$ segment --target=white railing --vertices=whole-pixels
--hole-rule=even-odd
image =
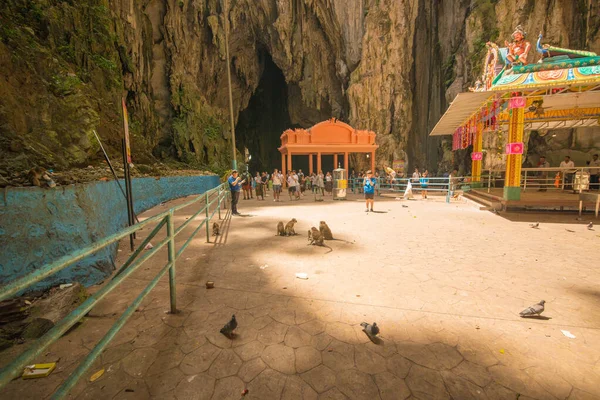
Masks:
[[[592,167],[552,168],[522,168],[521,172],[520,187],[525,191],[529,190],[548,191],[565,191],[581,192],[591,190],[598,190],[598,183],[592,183],[592,175],[596,174],[597,168]],[[487,186],[489,194],[491,188],[504,187],[505,170],[495,170],[485,170],[482,174],[482,182],[488,181],[483,186]]]

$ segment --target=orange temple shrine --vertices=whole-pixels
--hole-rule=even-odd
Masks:
[[[344,157],[343,167],[348,173],[349,159],[349,153],[366,153],[370,159],[371,170],[375,170],[375,152],[379,146],[375,144],[376,134],[372,131],[354,129],[349,125],[334,118],[321,122],[308,129],[287,129],[281,136],[281,145],[278,149],[282,156],[282,173],[292,170],[292,155],[305,155],[309,157],[309,173],[317,172],[321,170],[322,155],[334,155],[334,168],[338,167],[338,159],[340,155]],[[316,172],[314,168],[314,156],[316,156]]]

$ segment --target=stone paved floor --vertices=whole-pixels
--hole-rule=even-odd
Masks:
[[[360,201],[314,203],[307,198],[299,202],[272,203],[270,196],[263,202],[241,200],[240,211],[251,216],[223,220],[224,233],[215,244],[206,244],[201,233],[177,263],[178,315],[167,314],[169,293],[166,275],[69,396],[78,399],[239,399],[244,388],[251,399],[600,399],[600,314],[599,231],[589,231],[571,215],[494,215],[464,202],[446,204],[440,199],[408,201],[378,200],[375,207],[382,213],[366,214]],[[32,381],[14,380],[0,395],[3,399],[43,399],[54,391],[167,260],[163,251],[158,259],[144,266],[86,317],[84,323],[51,347],[36,362],[59,361],[57,370],[49,377]],[[334,251],[306,245],[306,230],[326,219],[339,241],[328,242]],[[547,319],[520,320],[518,311],[545,298]],[[275,237],[276,221],[297,218],[297,237]],[[359,328],[362,321],[377,322],[381,328],[380,342],[373,344]],[[240,324],[233,341],[218,332],[234,313]],[[92,384],[86,379],[102,367],[106,373]],[[1,365],[22,348],[0,355]],[[177,213],[178,222],[183,222],[192,210]],[[528,227],[529,221],[542,221],[538,231]],[[215,280],[216,289],[206,290],[205,280]],[[296,272],[307,272],[309,280],[295,279]],[[148,211],[144,216],[165,210],[165,206]],[[577,337],[569,339],[560,330],[568,330]],[[123,242],[120,261],[128,254]]]

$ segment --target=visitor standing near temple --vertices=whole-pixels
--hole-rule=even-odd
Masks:
[[[412,176],[412,182],[415,183],[419,183],[419,178],[420,180],[421,175],[418,168],[415,168],[413,173]]]
[[[237,209],[237,205],[239,200],[241,186],[244,182],[240,176],[239,178],[237,170],[233,170],[232,173],[228,179],[228,183],[230,188],[231,194],[231,205],[232,215],[240,215]]]
[[[295,186],[296,186],[295,191],[296,199],[299,200],[301,192],[300,183],[299,177],[295,170],[292,172],[294,178]]]
[[[422,175],[419,179],[419,182],[421,187],[421,191],[422,199],[427,199],[427,192],[429,180],[428,174],[428,170],[425,170]]]
[[[280,200],[280,194],[282,189],[283,177],[281,173],[276,169],[275,169],[272,175],[272,179],[273,189],[274,198],[273,201],[275,201],[279,202]]]
[[[366,208],[365,212],[373,211],[376,180],[373,176],[371,170],[368,170],[365,177],[363,181],[363,186],[364,194],[365,198]]]
[[[252,181],[251,176],[248,171],[247,169],[246,171],[242,173],[242,178],[244,181],[244,185],[243,183],[242,188],[244,196],[244,200],[245,200],[253,198],[252,189]]]
[[[260,172],[256,172],[256,174],[254,178],[255,188],[256,194],[257,196],[257,200],[264,200],[264,197],[262,181],[261,177]]]
[[[598,190],[600,185],[599,186],[600,176],[600,162],[598,154],[594,154],[589,164],[590,170],[589,169],[590,175],[590,190]]]
[[[321,195],[324,195],[324,186],[325,188],[324,181],[324,176],[322,170],[319,170],[319,172],[317,175],[316,180],[317,192],[321,191]]]
[[[548,180],[548,172],[540,171],[539,174],[540,183],[539,181],[540,188],[539,191],[547,191],[547,187],[549,183]],[[550,168],[550,164],[546,161],[546,157],[544,156],[540,156],[539,163],[538,161],[537,168]]]
[[[569,190],[573,187],[571,185],[574,173],[574,171],[567,170],[563,170],[562,173],[564,174],[565,188]],[[575,166],[573,161],[571,160],[570,156],[565,156],[564,160],[560,164],[560,168],[574,168]]]
[[[262,189],[263,195],[268,197],[268,194],[266,193],[268,188],[268,174],[265,172],[263,172],[261,178]],[[263,198],[264,200],[264,197]]]
[[[325,190],[328,194],[332,194],[333,185],[332,176],[330,172],[327,172],[326,176],[325,177]]]
[[[296,186],[295,182],[294,175],[292,172],[288,172],[287,180],[288,188],[288,192],[290,199],[291,202],[295,196]]]

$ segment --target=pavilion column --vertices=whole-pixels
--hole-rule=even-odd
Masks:
[[[472,165],[471,171],[472,181],[472,187],[481,187],[482,158],[482,138],[483,124],[481,123],[477,123],[475,135],[473,141],[473,152],[471,153]]]
[[[334,168],[333,168],[334,170],[338,168],[338,155],[337,153],[333,155],[334,159]]]
[[[520,194],[521,170],[523,147],[524,121],[524,110],[526,103],[525,97],[514,97],[509,100],[509,121],[508,142],[506,145],[506,167],[504,191],[504,200],[520,200]]]
[[[286,169],[286,163],[285,158],[286,156],[283,152],[281,155],[281,174],[285,175],[287,170]]]
[[[312,174],[313,172],[313,154],[309,154],[309,174]]]
[[[371,153],[370,159],[371,157],[371,170],[374,175],[375,171],[375,153],[373,150]]]
[[[347,176],[349,176],[349,154],[350,153],[346,152],[344,154],[344,167],[347,173]]]
[[[292,169],[292,155],[291,151],[288,150],[287,159],[287,170],[291,171]]]
[[[317,173],[319,173],[322,169],[321,156],[321,152],[318,152],[317,155]]]

